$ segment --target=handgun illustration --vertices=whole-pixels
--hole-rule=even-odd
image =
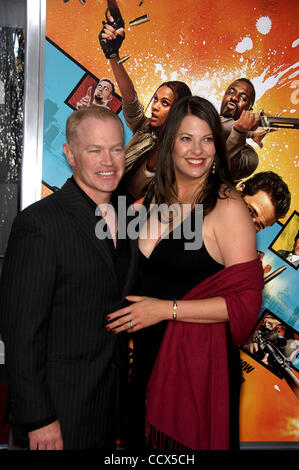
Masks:
[[[124,28],[125,24],[117,4],[116,0],[107,0],[107,8],[105,12],[106,21],[107,22],[103,21],[103,28],[99,35],[99,41],[106,58],[110,59],[116,57],[118,53],[125,36],[125,34],[121,35],[117,35],[115,39],[111,40],[101,37],[105,27],[105,24],[109,24],[111,26],[116,30],[120,28]],[[110,20],[110,17],[112,17],[113,21]]]
[[[116,30],[120,28],[125,26],[125,24],[118,6],[116,0],[107,0],[107,8],[105,12],[106,20],[108,24],[109,24]],[[110,16],[112,16],[114,21],[112,22],[110,21],[108,15],[108,11],[110,14]]]

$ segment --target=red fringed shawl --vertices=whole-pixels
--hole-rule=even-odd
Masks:
[[[229,450],[229,387],[227,345],[226,323],[200,324],[175,321],[170,321],[167,327],[148,386],[147,395],[146,429],[147,437],[155,435],[163,438],[168,437],[172,442],[194,450]],[[238,346],[246,343],[257,321],[261,307],[263,282],[263,271],[260,259],[229,266],[203,281],[190,291],[182,300],[209,298],[219,296],[225,298],[229,317],[229,323],[233,344]],[[153,442],[154,447],[163,448],[158,442]]]

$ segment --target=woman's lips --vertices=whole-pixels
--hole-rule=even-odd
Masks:
[[[152,113],[151,118],[151,120],[157,120],[158,118],[158,116],[154,113]]]
[[[200,158],[201,159],[195,159],[191,158],[193,159],[188,158],[187,160],[186,158],[187,163],[191,165],[191,166],[195,166],[196,167],[200,166],[204,163],[204,159]]]

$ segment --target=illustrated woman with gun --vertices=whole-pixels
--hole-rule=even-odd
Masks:
[[[119,50],[125,37],[124,22],[119,9],[115,1],[109,0],[106,15],[106,21],[99,36],[100,44],[105,55],[109,61],[123,101],[122,109],[127,124],[134,135],[126,147],[126,167],[125,174],[118,192],[127,195],[129,204],[139,199],[145,195],[152,181],[155,174],[158,147],[157,142],[169,111],[176,101],[185,96],[191,96],[191,91],[185,83],[180,81],[169,81],[161,84],[155,92],[151,101],[151,118],[146,117],[143,105],[139,101],[135,88],[119,57]],[[108,16],[108,8],[110,13]]]

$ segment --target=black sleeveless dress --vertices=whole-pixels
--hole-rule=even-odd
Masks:
[[[139,276],[132,294],[158,298],[167,300],[180,299],[201,281],[221,270],[224,266],[218,263],[209,255],[204,244],[198,250],[185,250],[185,243],[192,241],[178,236],[178,229],[182,235],[183,231],[180,226],[169,234],[169,238],[161,238],[148,259],[139,250]],[[133,333],[133,357],[128,400],[128,411],[126,448],[131,449],[145,449],[145,399],[146,389],[163,336],[167,323],[164,321]],[[193,232],[195,227],[194,218],[194,212],[191,212],[191,228]]]

